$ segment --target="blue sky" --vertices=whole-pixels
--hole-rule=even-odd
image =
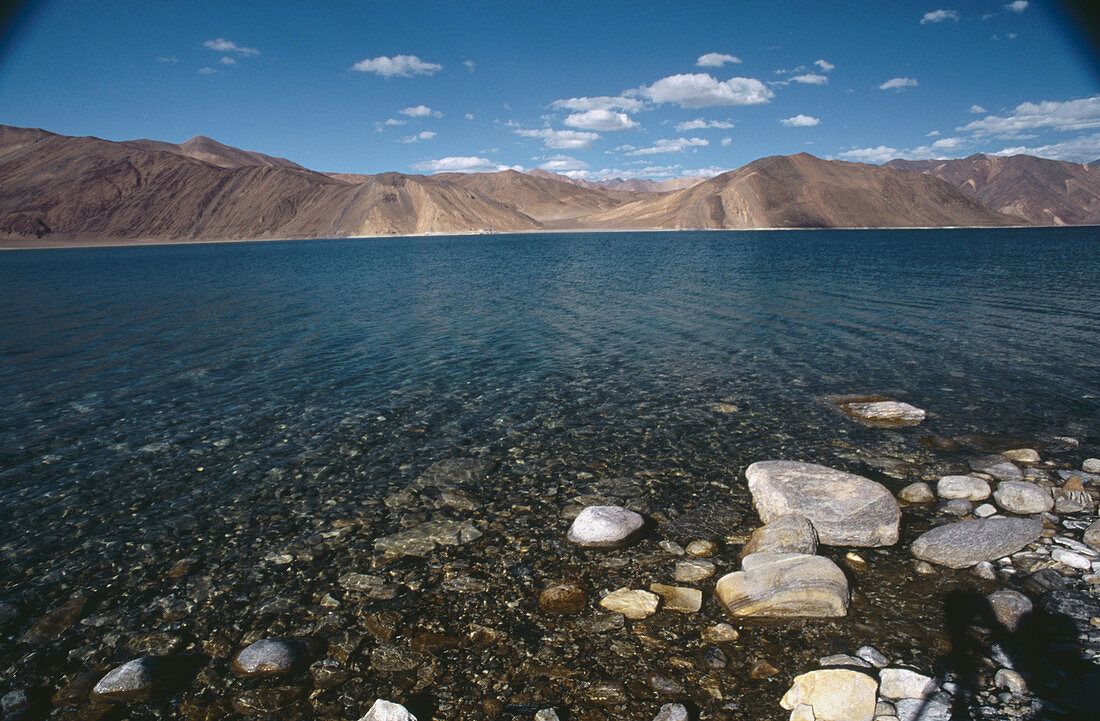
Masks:
[[[878,163],[894,157],[961,157],[976,152],[1024,152],[1085,163],[1100,157],[1100,78],[1095,55],[1059,5],[1039,0],[1004,2],[645,2],[420,2],[416,0],[339,2],[143,2],[55,0],[32,4],[10,34],[0,56],[0,123],[117,140],[147,138],[179,142],[200,133],[234,146],[284,157],[320,171],[371,173],[542,167],[580,177],[664,177],[719,173],[767,155],[808,152],[823,157]]]

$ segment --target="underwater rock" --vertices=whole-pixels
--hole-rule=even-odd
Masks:
[[[302,644],[284,639],[261,639],[251,644],[238,653],[231,663],[231,671],[237,675],[249,677],[256,676],[271,676],[284,674],[291,670],[299,658],[303,649]]]
[[[582,510],[574,520],[567,533],[567,541],[585,547],[614,547],[624,543],[644,525],[644,519],[639,514],[619,506],[589,506]]]
[[[153,694],[155,680],[154,669],[154,661],[149,657],[142,657],[130,661],[108,672],[92,689],[91,697],[93,701],[115,702],[148,700]]]

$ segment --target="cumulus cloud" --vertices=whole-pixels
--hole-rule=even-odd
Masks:
[[[444,116],[440,111],[434,111],[430,108],[424,105],[418,105],[405,108],[398,111],[401,114],[411,117],[421,118],[426,117],[434,117],[439,118]]]
[[[1024,154],[1037,156],[1051,159],[1082,163],[1087,163],[1100,158],[1100,132],[1090,135],[1084,135],[1064,142],[1034,147],[1019,146],[1007,148],[992,154],[1001,156]]]
[[[593,97],[581,97],[557,100],[551,103],[551,108],[585,112],[593,110],[619,110],[627,112],[635,112],[643,108],[643,102],[635,98],[618,96],[614,97],[608,96],[597,96]]]
[[[542,169],[554,172],[562,172],[586,170],[590,167],[586,162],[566,155],[556,155],[549,158],[539,166]]]
[[[920,22],[922,24],[939,23],[948,20],[959,21],[959,14],[956,10],[938,9],[924,14]]]
[[[413,135],[404,137],[401,142],[408,143],[416,143],[425,140],[429,140],[435,137],[438,133],[431,131],[423,131]]]
[[[741,58],[727,54],[715,53],[711,52],[698,57],[696,65],[700,67],[710,67],[714,68],[721,67],[725,64],[729,63],[738,64],[742,62]]]
[[[733,122],[713,120],[708,121],[701,118],[697,118],[692,120],[678,123],[674,126],[676,131],[681,133],[693,130],[713,128],[720,129],[729,129],[734,127]]]
[[[955,152],[966,146],[967,142],[964,138],[951,137],[939,139],[930,145],[922,145],[914,148],[902,149],[882,145],[875,147],[857,148],[838,154],[838,158],[852,161],[881,164],[893,159],[940,159],[956,157],[961,157],[962,152]]]
[[[228,56],[225,56],[220,59],[220,62],[224,65],[237,65],[237,62],[233,58]]]
[[[197,70],[198,74],[208,75],[211,74],[217,74],[220,72],[213,68],[209,67],[202,67]]]
[[[721,140],[721,144],[723,147],[727,147],[731,145],[732,143],[732,138],[730,137],[723,137]]]
[[[203,46],[209,49],[224,53],[235,53],[242,56],[257,56],[261,54],[258,49],[240,46],[236,43],[220,37],[215,39],[204,41]]]
[[[1009,114],[999,116],[991,115],[979,120],[974,121],[959,129],[981,135],[993,135],[1006,138],[1019,137],[1024,131],[1045,128],[1061,131],[1076,131],[1096,128],[1100,128],[1100,94],[1093,97],[1063,102],[1045,101],[1037,103],[1026,102],[1019,105]]]
[[[627,114],[604,109],[593,109],[582,112],[571,114],[562,121],[565,125],[583,130],[604,131],[612,131],[629,130],[638,128],[639,124],[631,119]]]
[[[393,57],[380,56],[372,59],[365,59],[353,65],[352,69],[357,71],[374,73],[384,78],[397,77],[410,77],[416,75],[431,75],[443,69],[442,65],[423,61],[415,55],[397,55]]]
[[[174,56],[157,56],[156,59],[158,62],[169,63],[178,63],[178,57]]]
[[[464,60],[462,64],[467,68],[469,72],[473,73],[476,67],[476,62],[472,60],[468,59]]]
[[[813,63],[823,72],[829,72],[834,69],[835,69],[835,65],[823,59],[819,59]]]
[[[1015,1],[1004,5],[1004,8],[1010,12],[1021,13],[1029,6],[1029,2],[1026,0],[1015,0]]]
[[[799,114],[792,117],[786,118],[779,121],[782,125],[789,127],[810,127],[818,125],[820,121],[818,118],[801,114]]]
[[[876,147],[858,148],[843,152],[838,154],[838,158],[849,161],[880,164],[901,156],[903,152],[895,148],[882,145]]]
[[[466,113],[464,117],[465,117],[466,120],[474,120],[476,116],[472,113]]]
[[[648,87],[643,86],[638,91],[641,95],[658,104],[669,103],[676,103],[685,108],[698,108],[716,106],[765,104],[775,95],[766,85],[757,79],[737,77],[724,81],[719,81],[710,74],[677,74],[660,79]]]
[[[987,112],[986,109],[979,105],[975,104],[968,109],[968,113],[975,114],[982,114]]]
[[[828,79],[825,75],[813,73],[809,73],[801,75],[793,76],[791,79],[792,81],[804,84],[823,85],[828,83]]]
[[[899,77],[890,79],[879,86],[879,89],[884,90],[894,90],[899,91],[909,87],[914,87],[918,85],[918,81],[912,78]]]
[[[412,164],[413,169],[425,172],[495,172],[512,169],[523,171],[522,166],[507,166],[499,164],[485,158],[473,156],[452,156],[442,158],[426,160]]]
[[[684,152],[690,148],[700,147],[710,145],[707,140],[699,138],[685,138],[681,137],[676,139],[662,139],[657,141],[653,146],[642,148],[636,148],[625,153],[630,156],[641,156],[668,153],[679,153]]]
[[[590,148],[593,143],[601,137],[596,133],[568,130],[557,131],[549,129],[529,130],[519,129],[514,132],[522,137],[543,139],[545,147],[552,149],[577,150]]]

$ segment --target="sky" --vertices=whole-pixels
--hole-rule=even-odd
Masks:
[[[233,146],[290,159],[314,170],[349,173],[475,171],[542,168],[584,179],[713,175],[770,155],[806,152],[829,159],[879,163],[895,158],[964,157],[973,153],[1028,154],[1083,163],[1100,158],[1100,71],[1095,50],[1064,6],[1044,0],[1001,2],[807,2],[794,0],[661,2],[642,0],[484,2],[356,1],[47,0],[28,4],[6,30],[0,53],[0,124],[116,140],[147,138],[177,143],[201,134]]]

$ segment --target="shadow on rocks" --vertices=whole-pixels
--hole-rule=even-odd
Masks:
[[[951,651],[940,660],[958,686],[953,699],[952,718],[972,718],[971,713],[980,707],[990,705],[988,698],[983,702],[978,695],[983,691],[1004,692],[996,688],[993,669],[1007,668],[1020,674],[1027,683],[1027,695],[1034,699],[1031,711],[1023,713],[1022,719],[1094,719],[1100,702],[1100,668],[1087,660],[1079,642],[1081,619],[1060,612],[1044,598],[1010,630],[999,621],[987,596],[973,590],[953,590],[944,599],[946,630],[950,637]],[[923,720],[925,708],[921,708],[914,718]],[[1090,599],[1099,606],[1100,600]]]

